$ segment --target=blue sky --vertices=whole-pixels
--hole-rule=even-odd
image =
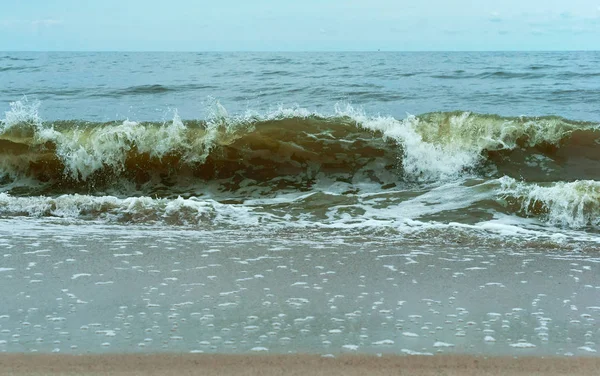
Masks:
[[[0,50],[150,50],[173,51],[242,50],[464,50],[600,50],[600,0],[411,0],[181,0],[2,0],[0,19]]]

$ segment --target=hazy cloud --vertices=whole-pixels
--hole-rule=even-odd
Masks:
[[[402,27],[394,26],[390,28],[389,31],[393,33],[405,33],[410,31],[412,29],[409,27]]]
[[[492,22],[500,22],[502,21],[502,17],[501,19],[499,12],[493,11],[495,12],[491,12],[490,15],[489,20]]]
[[[9,28],[19,24],[20,22],[21,21],[13,20],[0,20],[0,27],[7,28]]]
[[[567,11],[560,13],[560,18],[565,19],[569,19],[573,17],[571,13]]]
[[[464,31],[463,30],[455,29],[444,29],[443,32],[444,34],[451,35],[456,35],[464,33]]]
[[[0,20],[0,27],[9,28],[20,28],[29,26],[33,26],[34,28],[45,27],[50,27],[64,23],[62,20],[47,18],[49,19],[31,20]]]
[[[34,26],[50,27],[51,26],[62,24],[63,22],[62,20],[52,19],[43,19],[41,20],[37,20],[31,21],[31,24]]]

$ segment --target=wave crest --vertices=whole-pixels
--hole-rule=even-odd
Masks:
[[[307,189],[319,179],[352,183],[375,182],[384,187],[393,187],[401,181],[430,182],[455,179],[473,174],[499,172],[516,177],[528,168],[539,175],[553,169],[552,174],[559,174],[564,164],[574,159],[580,165],[583,144],[587,150],[585,158],[595,163],[600,160],[600,148],[593,140],[600,137],[597,124],[571,121],[557,117],[528,118],[524,117],[510,118],[466,112],[439,112],[399,119],[383,116],[370,116],[349,106],[336,108],[333,115],[323,115],[300,108],[282,109],[266,114],[248,112],[240,116],[232,116],[216,101],[207,120],[182,121],[177,112],[171,121],[160,123],[142,123],[128,120],[110,123],[91,123],[71,120],[43,122],[38,112],[39,103],[13,102],[0,125],[0,168],[8,180],[27,177],[50,183],[52,187],[96,187],[110,185],[121,178],[139,185],[178,185],[182,180],[221,184],[224,190],[237,190],[250,185],[268,185]],[[536,164],[544,159],[554,163]],[[586,168],[579,171],[583,174],[593,170]]]
[[[570,182],[558,182],[548,186],[541,186],[537,184],[527,184],[508,177],[502,177],[499,195],[512,204],[517,206],[517,211],[526,216],[541,216],[550,224],[564,227],[577,228],[600,225],[600,182],[590,180]]]

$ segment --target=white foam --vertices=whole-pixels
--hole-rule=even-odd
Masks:
[[[393,345],[395,342],[393,340],[387,339],[385,340],[377,341],[372,343],[372,345],[379,346],[389,345]]]
[[[29,197],[14,197],[5,193],[0,193],[0,212],[7,214],[18,215],[25,213],[32,217],[42,217],[49,216],[75,219],[86,216],[90,213],[100,213],[100,218],[110,221],[125,217],[140,221],[150,221],[175,220],[180,223],[199,223],[206,220],[222,221],[241,224],[257,224],[260,217],[248,215],[251,209],[244,206],[236,206],[219,203],[213,200],[192,198],[186,199],[179,197],[175,199],[155,199],[148,197],[132,197],[123,199],[111,196],[71,195],[64,195],[56,197],[33,196]]]
[[[511,347],[516,348],[524,348],[522,349],[529,348],[533,348],[537,347],[536,345],[531,343],[525,342],[517,342],[519,343],[514,343],[510,344]]]
[[[5,112],[5,118],[0,121],[0,133],[4,133],[10,130],[14,127],[21,124],[28,124],[37,127],[41,127],[42,120],[39,114],[39,109],[41,102],[37,101],[29,102],[26,96],[20,101],[11,102],[9,105],[11,110]]]
[[[81,277],[85,277],[90,276],[92,275],[88,273],[78,273],[80,274],[76,274],[72,275],[71,279],[73,280],[77,279]]]
[[[406,337],[419,337],[419,335],[415,333],[409,332],[403,332],[402,335]]]
[[[420,352],[408,349],[401,349],[401,352],[406,354],[408,355],[427,356],[433,356],[433,354],[428,352]]]
[[[579,228],[591,225],[600,226],[600,182],[589,180],[584,180],[572,182],[558,182],[548,186],[519,182],[512,178],[504,177],[500,179],[501,185],[499,195],[506,198],[515,198],[521,200],[521,210],[527,214],[532,214],[532,209],[537,203],[547,210],[546,219],[550,224],[574,228]]]
[[[582,347],[578,347],[578,349],[587,352],[596,353],[597,351],[597,350],[589,346],[580,346]]]
[[[442,342],[435,342],[433,345],[433,347],[439,348],[440,347],[454,347],[455,345],[450,343]]]
[[[510,150],[517,147],[517,140],[527,137],[528,146],[534,146],[540,143],[556,144],[569,133],[576,129],[576,126],[564,122],[557,118],[535,119],[516,118],[508,119],[493,116],[479,115],[466,112],[450,114],[440,113],[418,117],[410,115],[402,121],[391,117],[371,117],[349,106],[336,106],[336,115],[349,117],[365,128],[383,132],[384,136],[393,139],[402,145],[404,154],[402,163],[405,173],[422,180],[438,180],[458,177],[465,169],[471,168],[483,160],[481,155],[484,150]]]

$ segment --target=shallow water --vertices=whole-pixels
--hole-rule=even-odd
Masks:
[[[1,230],[0,295],[4,297],[0,317],[0,351],[21,352],[113,353],[118,352],[179,352],[242,353],[249,352],[338,354],[348,352],[373,353],[459,353],[505,355],[594,355],[597,351],[600,290],[598,249],[574,250],[567,245],[544,248],[476,246],[436,239],[409,239],[386,236],[330,236],[320,232],[255,234],[241,231],[172,231],[161,228],[46,224],[19,221],[6,223]]]

